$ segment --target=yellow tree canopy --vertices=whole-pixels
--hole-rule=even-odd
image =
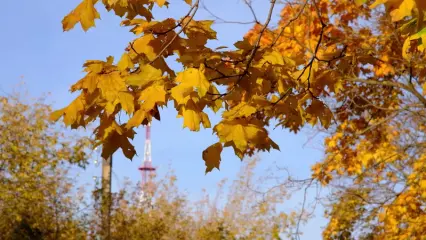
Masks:
[[[156,7],[174,7],[166,1],[142,0],[102,0],[102,4],[110,11],[123,18],[122,25],[130,28],[136,37],[128,46],[117,63],[109,56],[106,61],[91,60],[83,64],[87,75],[72,86],[70,90],[82,92],[70,105],[52,114],[53,121],[63,117],[63,122],[75,129],[97,119],[101,122],[95,131],[98,142],[104,145],[103,156],[107,157],[120,148],[128,158],[133,158],[135,151],[129,140],[135,135],[134,128],[160,118],[159,108],[172,100],[179,116],[184,118],[184,126],[193,131],[212,127],[208,116],[204,111],[209,108],[216,112],[223,110],[222,119],[213,129],[219,141],[206,149],[203,154],[208,170],[219,166],[222,147],[232,147],[238,157],[251,155],[257,150],[268,150],[279,147],[269,138],[265,128],[271,120],[278,120],[278,125],[296,132],[305,124],[320,124],[327,129],[333,121],[341,120],[326,103],[326,99],[331,99],[345,107],[347,98],[356,95],[361,98],[380,98],[381,104],[392,109],[400,107],[401,95],[409,95],[424,106],[426,102],[424,95],[423,41],[426,31],[423,27],[423,14],[426,4],[418,0],[380,0],[376,1],[356,0],[331,1],[327,0],[307,0],[285,5],[279,27],[273,28],[271,22],[272,11],[278,4],[274,0],[270,2],[269,14],[263,23],[258,23],[242,40],[235,43],[233,50],[212,49],[205,46],[208,40],[216,40],[216,32],[211,28],[213,20],[193,20],[200,4],[198,0],[188,2],[189,12],[180,19],[169,18],[159,21],[154,21],[152,9]],[[63,30],[70,30],[79,22],[85,31],[95,25],[95,19],[100,18],[95,6],[97,0],[84,0],[63,19]],[[165,61],[169,56],[176,56],[185,69],[181,72],[174,72]],[[129,114],[129,122],[117,122],[116,116],[121,110]],[[376,110],[372,117],[378,119],[386,116],[387,112]],[[346,114],[362,117],[362,112],[352,112]]]
[[[269,1],[267,17],[260,23],[256,17],[254,28],[234,44],[234,48],[210,48],[205,45],[210,40],[220,41],[212,28],[213,20],[194,20],[200,5],[199,0],[187,0],[189,12],[180,19],[167,18],[158,20],[153,15],[153,8],[173,8],[173,4],[163,0],[84,0],[63,19],[63,30],[68,31],[79,22],[85,31],[95,25],[95,20],[101,18],[94,5],[98,3],[124,19],[121,24],[135,34],[135,38],[129,45],[118,61],[108,56],[106,60],[89,60],[84,65],[87,75],[70,87],[72,92],[79,91],[80,95],[68,106],[51,114],[54,121],[62,117],[65,123],[74,129],[99,119],[95,134],[99,144],[103,144],[103,157],[107,157],[120,148],[130,160],[136,152],[129,140],[133,138],[137,127],[160,117],[159,108],[172,101],[179,117],[183,118],[184,127],[196,132],[202,127],[212,129],[219,139],[203,152],[207,172],[220,166],[220,155],[224,147],[232,147],[238,157],[250,156],[256,152],[279,148],[269,137],[266,127],[274,120],[278,126],[297,132],[306,124],[317,125],[329,130],[332,134],[326,141],[326,158],[313,167],[313,177],[325,185],[340,182],[348,183],[337,191],[330,215],[331,220],[323,236],[329,239],[348,239],[357,237],[351,234],[361,228],[362,236],[371,239],[417,239],[426,234],[425,195],[424,150],[426,93],[425,66],[426,31],[424,15],[426,0],[298,0],[285,3],[277,26],[271,22],[273,9],[278,7],[278,0]],[[185,69],[177,73],[169,67],[166,60],[173,55]],[[213,127],[205,111],[210,108],[215,113],[221,112],[221,121]],[[118,122],[117,115],[124,110],[130,118],[127,122]]]

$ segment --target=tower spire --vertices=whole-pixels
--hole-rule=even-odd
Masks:
[[[142,177],[141,188],[140,203],[146,202],[150,197],[152,193],[152,181],[151,183],[152,178],[155,173],[156,168],[152,166],[151,145],[151,123],[147,123],[149,124],[146,127],[146,136],[144,148],[144,158],[141,166],[138,168],[141,172]]]

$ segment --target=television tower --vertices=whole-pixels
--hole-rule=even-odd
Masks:
[[[144,159],[142,165],[138,168],[141,172],[142,177],[141,188],[141,193],[139,201],[140,205],[141,204],[148,202],[150,205],[150,200],[152,193],[152,181],[151,183],[152,178],[155,174],[155,172],[156,168],[152,166],[151,145],[151,123],[147,123],[149,124],[146,127],[146,138],[144,148]]]

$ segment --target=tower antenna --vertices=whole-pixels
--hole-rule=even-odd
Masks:
[[[148,123],[148,125],[146,125],[145,143],[144,148],[144,158],[141,166],[138,168],[141,172],[142,177],[141,186],[141,194],[139,199],[139,203],[142,204],[146,203],[151,204],[150,202],[153,191],[152,180],[155,174],[156,168],[152,166],[151,143],[151,123]]]

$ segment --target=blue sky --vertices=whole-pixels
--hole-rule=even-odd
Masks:
[[[69,32],[62,32],[61,19],[80,2],[77,0],[57,1],[51,0],[36,1],[28,0],[3,2],[0,11],[0,31],[2,35],[0,43],[2,74],[0,81],[1,90],[8,91],[23,79],[26,83],[26,88],[33,97],[50,92],[49,100],[57,108],[61,108],[71,102],[76,95],[69,92],[69,87],[83,76],[82,65],[86,60],[103,59],[110,55],[118,59],[133,36],[127,29],[119,26],[120,19],[111,13],[106,13],[100,6],[101,20],[96,21],[96,28],[83,32],[79,26]],[[159,166],[158,175],[164,174],[169,165],[175,170],[180,188],[188,191],[191,197],[196,198],[200,196],[200,190],[204,188],[214,192],[218,181],[223,178],[233,179],[241,166],[240,160],[234,156],[232,149],[226,149],[222,154],[221,172],[216,170],[206,175],[204,174],[205,166],[201,156],[202,151],[217,140],[210,129],[193,132],[182,128],[182,119],[176,119],[176,111],[172,108],[162,110],[161,122],[153,122],[152,131],[152,152],[154,165]],[[309,137],[303,132],[297,135],[292,134],[278,128],[270,132],[271,138],[280,146],[281,150],[260,154],[263,161],[262,166],[268,166],[276,162],[281,166],[287,166],[295,177],[309,177],[309,166],[323,156],[320,151],[304,145]],[[126,176],[135,181],[140,180],[140,174],[137,169],[143,159],[144,129],[140,127],[134,143],[139,154],[132,162],[126,159],[118,152],[114,157],[114,189]],[[213,12],[227,20],[251,20],[251,13],[241,0],[205,0],[204,2]],[[231,46],[249,29],[250,25],[216,24],[212,27],[217,31],[220,42],[212,43],[212,46],[226,45]],[[325,224],[321,211],[317,211],[317,217],[301,230],[305,232],[301,239],[320,239],[321,226]],[[156,12],[158,18],[183,16],[187,12],[187,7],[182,0],[171,0],[171,10],[162,9]],[[263,22],[270,2],[266,0],[256,0],[254,5],[259,18]],[[90,181],[93,175],[100,175],[100,169],[92,167],[81,175],[82,180]],[[200,8],[196,18],[209,18],[209,14]],[[288,209],[298,206],[296,199],[289,202]],[[282,6],[278,4],[273,18],[276,20]],[[218,121],[219,117],[211,117],[212,125]],[[315,139],[316,144],[322,139]]]

